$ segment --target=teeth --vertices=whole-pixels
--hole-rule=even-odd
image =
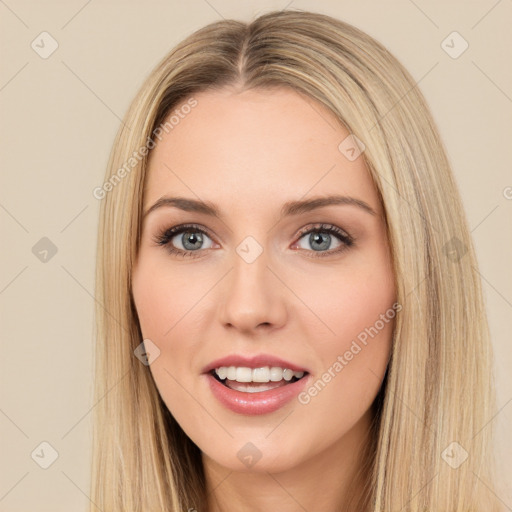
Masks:
[[[286,381],[290,381],[294,376],[298,379],[304,376],[304,372],[295,372],[290,369],[285,369],[278,367],[261,367],[253,369],[246,367],[239,367],[231,366],[229,367],[224,367],[216,368],[215,372],[220,379],[222,380],[226,379],[243,383],[252,382],[266,383],[269,382],[278,382],[284,379]]]

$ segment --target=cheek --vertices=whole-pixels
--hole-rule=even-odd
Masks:
[[[369,330],[375,335],[373,327],[377,327],[379,339],[391,336],[392,323],[395,313],[392,307],[395,301],[396,295],[392,269],[385,255],[374,252],[371,261],[355,258],[351,263],[334,270],[330,269],[328,274],[305,280],[302,284],[297,283],[298,296],[301,296],[315,315],[309,315],[308,324],[312,332],[315,325],[319,334],[313,337],[324,354],[330,356],[335,352],[347,350],[352,340],[357,339],[362,341],[369,336]],[[323,326],[318,323],[321,319]]]
[[[398,307],[395,303],[396,295],[392,268],[386,254],[374,250],[371,262],[362,258],[330,274],[328,279],[310,279],[297,294],[305,299],[317,316],[303,324],[320,362],[321,370],[313,379],[313,389],[307,390],[302,403],[311,402],[321,409],[335,403],[346,404],[341,410],[344,415],[349,411],[355,421],[370,406],[378,391],[386,369],[391,349],[393,331]]]
[[[164,258],[141,254],[140,261],[133,274],[132,285],[133,296],[142,332],[145,338],[160,340],[170,339],[172,331],[187,315],[207,289],[208,280],[196,275],[191,279],[187,269],[173,269],[166,263]]]
[[[190,403],[183,399],[184,393],[183,388],[191,390],[193,360],[190,356],[198,351],[187,340],[198,338],[191,335],[190,329],[196,312],[198,299],[206,292],[208,282],[197,279],[191,280],[185,271],[181,272],[171,268],[167,263],[157,256],[146,254],[141,250],[138,264],[133,273],[132,282],[132,293],[143,338],[151,340],[160,349],[160,354],[149,367],[156,386],[167,407],[180,422],[183,418],[196,419],[198,424],[202,424],[200,411],[190,407]]]
[[[166,255],[146,252],[142,249],[139,258],[139,262],[134,270],[132,280],[132,293],[143,338],[151,340],[160,350],[159,357],[149,366],[156,384],[170,409],[175,410],[169,402],[175,397],[181,396],[180,384],[186,385],[198,371],[197,357],[201,355],[201,346],[205,340],[201,323],[208,314],[203,310],[208,302],[202,299],[212,287],[212,279],[211,270],[206,269],[202,271],[184,264],[181,268],[175,264],[169,264]]]

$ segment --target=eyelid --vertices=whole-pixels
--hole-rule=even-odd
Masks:
[[[295,237],[299,239],[306,234],[318,231],[322,232],[323,231],[332,232],[340,236],[345,238],[350,241],[355,241],[355,238],[343,229],[333,224],[327,223],[314,223],[314,226],[310,223],[300,229]]]

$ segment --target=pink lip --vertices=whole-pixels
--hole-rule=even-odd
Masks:
[[[212,362],[205,367],[202,372],[207,373],[215,369],[223,366],[227,367],[231,366],[242,367],[256,368],[268,366],[269,367],[280,367],[284,369],[288,368],[293,371],[301,371],[311,373],[307,369],[295,364],[268,354],[260,354],[252,356],[245,356],[233,354],[219,359]]]
[[[234,390],[227,387],[216,379],[210,372],[205,375],[212,392],[219,402],[232,411],[239,414],[250,415],[260,415],[270,413],[279,409],[288,403],[301,392],[309,379],[310,375],[306,375],[298,381],[270,390],[254,393],[247,393]]]

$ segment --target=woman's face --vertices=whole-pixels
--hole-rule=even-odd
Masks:
[[[228,89],[197,94],[193,108],[182,109],[152,151],[144,197],[144,217],[140,250],[133,276],[133,294],[142,332],[152,362],[149,367],[163,400],[184,431],[201,450],[209,462],[232,470],[281,471],[308,463],[324,452],[349,461],[357,439],[363,439],[370,420],[370,407],[379,390],[389,358],[394,320],[395,288],[382,208],[359,149],[327,109],[310,99],[284,88],[235,93]],[[183,231],[168,232],[173,227],[193,224]],[[222,383],[209,369],[232,368],[219,371]],[[337,196],[338,201],[318,202],[314,200]]]

